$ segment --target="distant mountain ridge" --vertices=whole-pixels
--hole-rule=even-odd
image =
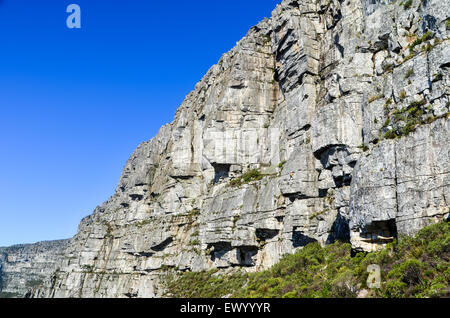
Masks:
[[[43,283],[57,268],[63,257],[65,248],[69,245],[70,240],[58,240],[56,241],[46,241],[33,244],[22,244],[9,247],[0,247],[0,298],[11,297],[25,297],[34,288],[40,287]]]

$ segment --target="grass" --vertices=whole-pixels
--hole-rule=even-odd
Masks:
[[[409,120],[406,125],[402,128],[402,136],[407,136],[411,133],[415,131],[417,127],[420,123],[417,120],[413,119],[411,120]]]
[[[416,237],[402,237],[399,243],[395,242],[387,245],[386,249],[373,253],[360,253],[352,257],[350,243],[336,243],[323,248],[317,243],[311,243],[293,255],[286,256],[277,264],[270,269],[257,273],[248,273],[240,272],[230,275],[221,275],[217,270],[201,272],[188,272],[178,275],[173,273],[166,276],[167,296],[189,298],[220,298],[226,296],[248,298],[348,298],[356,297],[359,291],[367,288],[368,266],[375,263],[381,267],[382,285],[380,289],[370,290],[368,297],[396,298],[401,297],[450,297],[450,225],[447,221],[427,227],[420,231]]]
[[[404,91],[401,91],[399,96],[402,101],[405,99],[406,99],[407,94],[406,91],[402,90]]]
[[[442,73],[437,73],[433,75],[433,82],[442,80],[443,78],[443,77]]]
[[[383,70],[384,72],[389,73],[393,71],[394,69],[394,65],[393,63],[389,63],[383,66]]]
[[[384,135],[384,139],[394,139],[406,136],[415,131],[420,125],[430,124],[439,119],[444,118],[449,119],[449,112],[439,116],[434,116],[430,113],[431,105],[424,109],[424,107],[426,104],[426,99],[411,102],[408,107],[404,107],[401,109],[394,111],[393,116],[393,120],[388,117],[385,123],[384,122],[383,128],[387,128],[391,124],[392,120],[394,124],[398,123],[402,121],[406,124],[400,128],[399,127],[386,131]]]
[[[380,94],[382,95],[371,96],[368,101],[368,103],[371,103],[375,101],[385,97],[384,94]]]
[[[421,37],[417,39],[411,44],[409,48],[410,52],[413,52],[415,47],[427,41],[432,39],[434,35],[433,34],[431,31],[428,31]]]
[[[391,104],[392,106],[393,101],[392,98],[388,98],[390,99],[387,99],[385,104],[385,108],[388,108]]]
[[[411,77],[414,73],[414,69],[409,69],[405,75],[405,79],[407,79]]]
[[[258,181],[262,179],[264,177],[259,170],[255,169],[253,169],[243,174],[243,175],[232,180],[229,185],[233,187],[238,187],[244,185],[242,184],[247,184],[253,181]]]
[[[392,129],[392,130],[387,131],[384,136],[385,139],[397,139],[395,138],[399,137],[395,130]]]
[[[278,166],[280,169],[283,169],[284,165],[288,162],[285,160],[281,162],[280,162]]]

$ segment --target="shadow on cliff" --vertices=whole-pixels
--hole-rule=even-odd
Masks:
[[[332,244],[336,242],[337,241],[346,242],[350,242],[350,233],[349,220],[346,218],[342,216],[340,212],[338,212],[338,214],[331,228],[331,231],[326,241],[327,244]]]

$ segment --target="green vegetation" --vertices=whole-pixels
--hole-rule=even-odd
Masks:
[[[280,169],[283,169],[284,165],[288,162],[285,160],[281,162],[280,163],[278,166]]]
[[[271,37],[268,35],[267,34],[264,38],[263,45],[264,46],[270,45],[272,41]]]
[[[408,107],[404,107],[398,110],[395,110],[392,114],[392,121],[389,116],[382,128],[387,128],[393,121],[395,129],[392,129],[385,132],[384,137],[386,139],[394,139],[399,137],[406,136],[415,131],[420,125],[430,124],[439,119],[444,118],[449,118],[449,113],[444,114],[440,116],[433,116],[431,112],[432,108],[430,104],[428,107],[424,108],[427,100],[424,99],[411,102]],[[406,123],[400,127],[396,126],[400,122]]]
[[[383,66],[383,68],[384,72],[389,73],[393,71],[394,69],[394,65],[393,63],[389,63]]]
[[[393,102],[392,98],[390,98],[386,100],[385,106],[386,108],[390,106]]]
[[[258,273],[236,273],[228,276],[220,275],[217,270],[197,273],[189,272],[176,275],[168,271],[166,279],[167,295],[175,297],[200,298],[205,297],[219,298],[226,296],[250,298],[254,297],[271,298],[314,298],[318,297],[337,298],[355,298],[360,290],[367,289],[368,265],[377,264],[381,267],[382,285],[380,289],[370,290],[367,297],[450,297],[450,224],[446,221],[423,229],[415,238],[402,237],[399,243],[395,242],[387,245],[386,249],[370,254],[359,253],[352,258],[350,243],[336,243],[323,248],[317,243],[312,243],[293,255],[286,256],[271,269]]]
[[[144,220],[140,222],[134,224],[138,227],[144,227],[144,226],[152,224],[155,221],[152,219],[146,219],[148,220]],[[112,230],[110,229],[108,231],[110,234]]]
[[[439,81],[443,79],[443,77],[442,73],[437,73],[433,75],[433,82]]]
[[[201,211],[198,209],[194,209],[190,211],[187,216],[190,217],[195,217],[200,215]]]
[[[39,280],[40,279],[36,280],[31,280],[26,282],[26,287],[29,288],[34,288],[39,287],[43,285],[43,280]]]
[[[241,216],[239,215],[235,216],[233,218],[233,229],[235,229],[238,221],[241,219]]]
[[[201,244],[201,241],[198,239],[194,239],[190,241],[189,244],[189,245],[193,246],[197,246]]]
[[[306,140],[306,144],[311,144],[311,137],[309,136],[307,136]]]
[[[427,45],[422,46],[422,51],[426,52],[430,52],[433,48],[433,45],[432,45],[428,43]]]
[[[413,0],[407,0],[403,5],[404,10],[406,10],[410,8],[411,8],[412,4],[413,4]]]
[[[405,79],[407,79],[411,77],[414,73],[414,69],[409,69],[406,74],[405,77]]]
[[[404,63],[409,60],[415,57],[416,55],[417,54],[413,51],[410,51],[409,55],[405,57],[402,63]]]
[[[434,35],[433,34],[431,31],[428,31],[421,37],[417,39],[411,44],[409,48],[410,52],[413,52],[415,47],[433,38]]]
[[[384,138],[387,139],[394,139],[400,136],[396,133],[396,131],[392,129],[393,130],[389,130],[385,133]]]
[[[385,96],[384,94],[380,94],[382,95],[371,96],[368,101],[370,103],[371,103],[377,100],[384,98]]]
[[[417,120],[413,119],[411,121],[410,119],[404,127],[403,127],[401,132],[403,136],[407,136],[411,133],[415,131],[417,127],[420,123]]]
[[[327,208],[323,210],[312,214],[309,218],[311,220],[312,220],[319,217],[320,216],[325,214],[330,210]]]
[[[364,151],[365,152],[369,150],[369,146],[367,144],[363,143],[362,145],[358,147],[360,149]]]
[[[450,20],[447,20],[446,23],[446,29],[449,30],[450,30]]]
[[[83,272],[88,273],[93,273],[94,269],[94,265],[82,265],[81,268]]]
[[[253,181],[257,181],[262,179],[264,177],[259,170],[255,169],[254,169],[245,173],[241,176],[232,180],[229,185],[233,187],[238,187],[244,184],[247,184]]]

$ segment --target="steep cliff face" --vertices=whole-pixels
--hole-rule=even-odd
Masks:
[[[63,257],[65,248],[69,245],[69,240],[60,240],[58,241],[53,241],[27,245],[18,245],[4,248],[0,248],[0,298],[7,297],[24,297],[34,289],[41,287],[44,282],[57,268]]]
[[[449,0],[435,0],[398,2],[385,0],[284,0],[274,11],[272,16],[251,29],[247,35],[211,69],[184,101],[171,124],[163,127],[154,139],[139,146],[126,165],[114,195],[80,223],[78,234],[73,238],[57,271],[35,295],[42,297],[152,297],[162,295],[164,275],[167,270],[196,271],[218,268],[225,272],[236,270],[257,271],[275,264],[282,256],[315,241],[326,244],[339,240],[351,240],[355,249],[371,251],[381,247],[400,234],[413,234],[429,223],[448,218],[450,197],[450,132],[449,121],[450,91]]]

